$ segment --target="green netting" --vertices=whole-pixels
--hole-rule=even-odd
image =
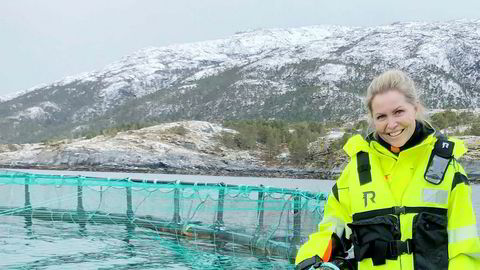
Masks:
[[[293,259],[299,246],[316,228],[323,215],[323,207],[327,197],[327,193],[312,193],[304,191],[260,186],[240,186],[223,184],[176,182],[130,179],[120,179],[23,173],[11,171],[0,171],[0,218],[8,216],[24,216],[26,226],[35,226],[36,219],[45,222],[64,222],[76,224],[83,229],[100,224],[112,224],[126,228],[131,237],[140,237],[139,233],[147,230],[159,236],[169,235],[182,240],[183,247],[198,252],[211,251],[225,254],[226,250],[236,256],[235,252],[266,256],[272,258]],[[194,254],[190,260],[195,261]]]

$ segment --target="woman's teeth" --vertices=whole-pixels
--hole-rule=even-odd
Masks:
[[[393,137],[397,136],[402,133],[403,129],[395,132],[389,133],[387,134],[392,137]]]

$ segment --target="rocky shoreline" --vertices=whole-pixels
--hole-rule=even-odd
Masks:
[[[242,169],[244,170],[223,168],[221,169],[209,168],[153,168],[133,166],[131,167],[125,166],[121,167],[113,166],[71,166],[59,165],[55,166],[47,165],[27,165],[17,164],[15,165],[1,165],[2,170],[3,169],[46,170],[73,171],[108,172],[142,173],[155,174],[205,175],[214,176],[230,176],[253,177],[278,178],[303,179],[322,180],[335,180],[340,176],[341,170],[331,171],[316,169],[282,168],[270,168]],[[466,170],[471,184],[480,184],[480,173]]]
[[[343,150],[331,147],[336,138],[326,136],[311,144],[309,150],[310,159],[305,164],[293,165],[288,161],[288,153],[271,162],[263,160],[264,153],[261,149],[247,150],[231,149],[222,144],[219,135],[223,132],[236,132],[224,128],[220,125],[199,121],[187,121],[164,124],[133,131],[120,132],[114,136],[98,136],[91,139],[66,140],[53,143],[44,143],[13,145],[0,145],[0,167],[15,169],[30,169],[82,171],[117,172],[196,175],[261,177],[276,178],[309,179],[326,179],[333,180],[338,178],[343,168],[348,163],[348,158]],[[464,167],[472,182],[480,182],[480,137],[474,136],[464,136],[459,138],[464,140],[469,150],[459,161]],[[185,129],[185,134],[178,134],[173,131],[180,125]]]
[[[336,172],[317,169],[278,168],[243,168],[245,169],[232,168],[158,168],[131,166],[83,166],[79,165],[73,166],[60,165],[22,164],[1,164],[0,168],[5,169],[43,170],[76,171],[109,172],[143,173],[156,174],[165,174],[196,175],[223,176],[261,177],[270,178],[312,179],[319,180],[333,180],[339,177],[340,172]]]

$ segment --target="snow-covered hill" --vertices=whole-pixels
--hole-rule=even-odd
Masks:
[[[18,96],[0,102],[0,142],[32,142],[56,136],[70,136],[76,132],[113,126],[124,123],[147,121],[169,121],[183,119],[218,121],[225,119],[252,118],[270,118],[300,120],[354,120],[363,114],[362,99],[369,80],[387,68],[400,68],[411,74],[417,83],[421,96],[429,109],[480,107],[480,21],[455,21],[432,23],[413,22],[371,27],[318,26],[285,29],[269,29],[240,33],[225,39],[143,49],[99,70],[69,77],[50,84],[35,87]]]

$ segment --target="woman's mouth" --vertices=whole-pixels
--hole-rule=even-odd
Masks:
[[[404,130],[405,129],[403,129],[398,131],[387,133],[387,135],[389,135],[391,137],[396,137],[401,134]]]

